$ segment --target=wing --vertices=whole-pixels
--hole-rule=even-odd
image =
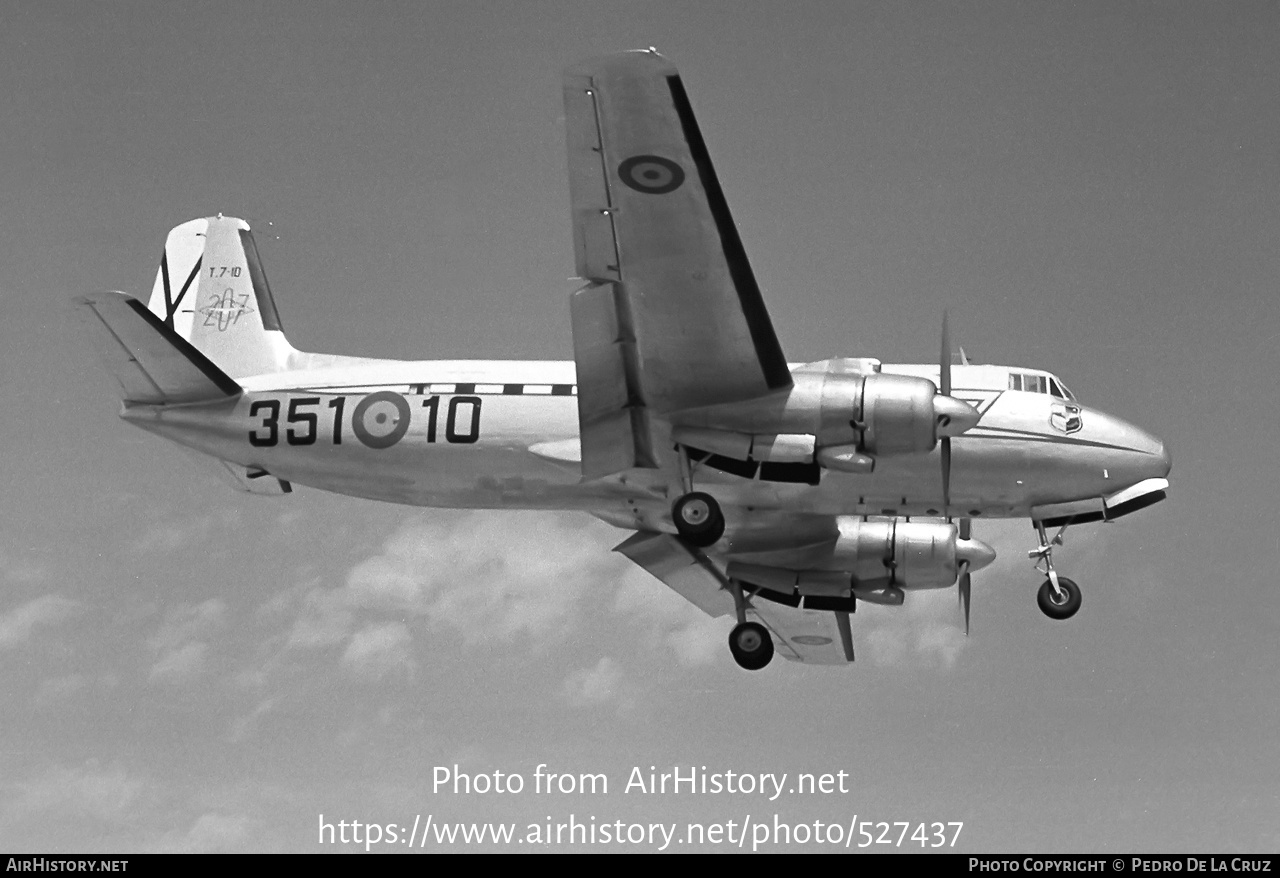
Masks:
[[[577,273],[590,283],[573,296],[573,324],[584,451],[584,473],[589,477],[634,466],[654,466],[647,418],[686,408],[755,398],[790,386],[792,378],[677,70],[654,52],[631,52],[585,62],[565,72],[564,84],[571,192]]]
[[[711,616],[718,617],[734,614],[734,605],[726,576],[705,554],[670,534],[656,533],[636,533],[614,549],[643,568]],[[848,613],[788,606],[758,596],[751,599],[748,615],[766,626],[772,634],[778,654],[789,660],[811,664],[842,665],[855,660]]]

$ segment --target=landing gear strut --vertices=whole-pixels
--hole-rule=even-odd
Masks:
[[[761,624],[746,620],[746,600],[740,583],[736,580],[729,580],[737,613],[738,623],[731,632],[729,638],[730,651],[738,665],[747,670],[759,670],[768,665],[774,654],[774,646],[768,630]]]
[[[1051,619],[1064,620],[1075,615],[1082,603],[1081,590],[1073,580],[1059,576],[1053,565],[1052,558],[1053,546],[1062,546],[1066,525],[1062,526],[1052,540],[1048,538],[1044,524],[1035,520],[1034,525],[1038,534],[1040,544],[1038,548],[1029,552],[1028,557],[1036,562],[1035,569],[1048,577],[1038,589],[1037,602],[1042,612]]]

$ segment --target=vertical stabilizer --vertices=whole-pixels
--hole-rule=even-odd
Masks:
[[[249,225],[242,219],[220,216],[194,220],[175,227],[168,235],[148,309],[234,379],[285,370],[293,350],[285,338]]]

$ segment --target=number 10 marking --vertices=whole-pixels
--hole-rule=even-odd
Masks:
[[[469,444],[478,442],[481,406],[482,400],[476,396],[455,396],[449,399],[445,429],[446,442],[458,444]],[[437,442],[437,426],[440,396],[432,396],[424,400],[422,404],[428,411],[427,442]],[[460,414],[460,410],[465,407],[465,411]]]

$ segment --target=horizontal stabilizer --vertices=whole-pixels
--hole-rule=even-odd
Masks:
[[[192,345],[178,335],[139,301],[122,293],[109,292],[76,298],[74,303],[78,314],[87,326],[103,361],[119,385],[122,398],[125,402],[157,405],[211,401],[240,394],[242,388]]]

